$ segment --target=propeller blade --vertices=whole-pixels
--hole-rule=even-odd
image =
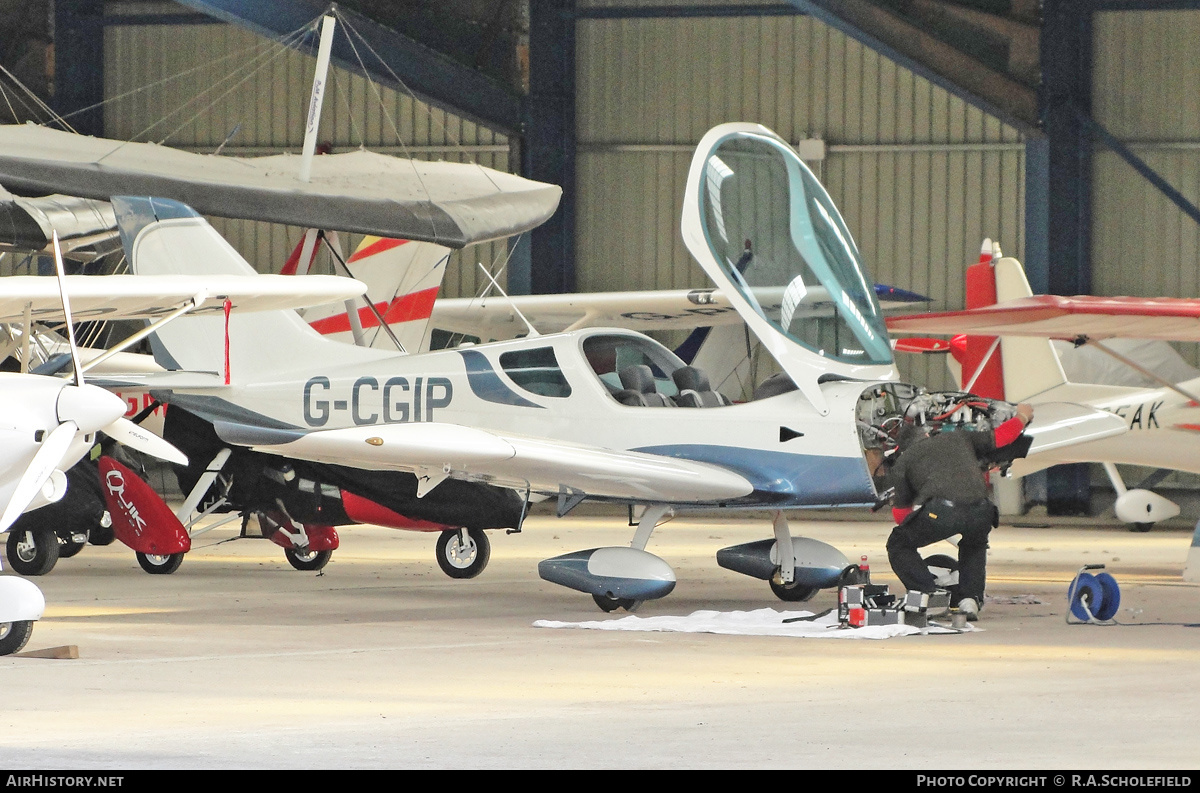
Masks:
[[[187,466],[189,460],[182,452],[169,442],[124,418],[120,418],[100,430],[112,439],[139,451],[179,465]]]
[[[0,518],[0,532],[7,531],[33,500],[62,461],[64,455],[74,440],[78,428],[71,422],[63,422],[45,437],[14,491]]]
[[[55,255],[56,267],[60,296],[65,317],[66,328],[73,365],[75,383],[78,387],[83,385],[83,371],[73,327],[73,321],[65,286],[65,274],[62,256],[56,229],[53,233],[53,246]]]

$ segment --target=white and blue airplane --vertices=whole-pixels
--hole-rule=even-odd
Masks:
[[[157,331],[151,339],[157,361],[170,372],[108,378],[110,388],[145,388],[168,405],[165,436],[191,454],[187,438],[172,434],[172,415],[186,416],[189,429],[202,425],[214,471],[236,448],[326,467],[309,482],[315,524],[342,507],[331,502],[350,471],[373,478],[373,491],[393,511],[462,528],[440,550],[448,564],[469,570],[487,559],[486,528],[519,529],[532,499],[556,498],[560,517],[585,500],[633,505],[644,510],[630,546],[590,549],[541,562],[541,577],[592,595],[602,608],[632,607],[671,592],[676,578],[668,563],[645,550],[658,523],[673,512],[692,509],[731,511],[773,510],[774,538],[721,551],[719,564],[764,580],[784,600],[802,600],[836,583],[850,562],[825,542],[793,536],[784,513],[792,509],[873,504],[879,498],[864,452],[899,419],[941,399],[898,381],[891,346],[872,283],[845,222],[822,186],[787,143],[763,126],[735,122],[712,129],[699,144],[688,178],[682,223],[683,240],[721,294],[776,362],[781,373],[762,384],[752,400],[734,405],[711,390],[704,374],[649,337],[629,329],[593,327],[415,354],[344,345],[325,339],[292,311],[231,317],[185,317]],[[197,213],[176,202],[116,196],[113,200],[131,269],[137,274],[239,274],[252,270]],[[1126,423],[1103,411],[1062,404],[1040,406],[1030,454],[1126,431]],[[301,531],[296,543],[303,548],[304,516],[293,516]]]

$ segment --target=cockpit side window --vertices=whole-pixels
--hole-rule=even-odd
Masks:
[[[560,368],[552,347],[542,347],[531,349],[509,351],[500,355],[499,361],[502,368],[512,381],[525,390],[542,396],[564,398],[570,396],[571,388]]]
[[[598,335],[585,339],[583,343],[584,354],[590,366],[611,394],[616,394],[624,388],[621,381],[620,371],[633,366],[648,366],[653,377],[656,390],[664,396],[674,396],[678,391],[672,379],[672,373],[684,364],[667,350],[649,339],[634,336]]]

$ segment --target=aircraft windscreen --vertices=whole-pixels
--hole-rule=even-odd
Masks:
[[[873,287],[865,276],[857,248],[841,216],[828,194],[793,150],[768,137],[747,133],[726,137],[707,159],[701,190],[705,235],[713,252],[731,280],[760,315],[795,342],[826,357],[852,364],[891,364],[892,352]]]

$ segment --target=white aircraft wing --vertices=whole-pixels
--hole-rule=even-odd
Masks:
[[[217,431],[224,441],[290,457],[378,470],[405,470],[439,479],[448,476],[477,479],[522,490],[528,485],[535,492],[581,491],[590,496],[648,501],[721,502],[751,494],[753,486],[741,475],[715,465],[646,454],[488,431],[454,424],[431,422],[379,425],[310,432],[298,436],[289,430],[266,430],[216,422]]]
[[[229,275],[190,276],[178,275],[145,276],[135,275],[65,276],[65,284],[74,319],[78,321],[102,319],[157,319],[197,295],[205,296],[205,302],[191,313],[218,313],[223,311],[224,299],[230,299],[234,311],[266,311],[297,308],[356,297],[365,292],[366,286],[358,280],[335,276]],[[11,276],[0,278],[0,322],[22,322],[28,305],[32,319],[61,318],[63,314],[57,279],[39,276]]]
[[[894,333],[925,333],[939,335],[970,334],[992,336],[1028,336],[1072,340],[1084,337],[1089,339],[1126,338],[1178,341],[1200,341],[1200,299],[1077,296],[1073,297],[1043,295],[1017,299],[981,308],[895,317],[887,319],[888,330]]]
[[[1091,441],[1095,441],[1125,433],[1128,429],[1127,420],[1110,412],[1077,404],[1061,402],[1037,404],[1034,420],[1025,430],[1025,434],[1033,439],[1029,452],[1030,457]]]
[[[430,323],[433,327],[486,339],[514,338],[528,331],[517,312],[526,317],[540,332],[551,333],[582,327],[616,327],[639,331],[690,329],[742,323],[739,315],[720,290],[708,288],[669,290],[511,296],[498,295],[481,298],[440,299],[435,303]],[[877,285],[876,290],[883,310],[894,310],[929,298],[887,286]],[[828,294],[822,287],[810,289],[802,306],[812,312],[831,311]],[[783,288],[755,290],[763,309],[777,311],[783,298]]]
[[[300,158],[291,154],[247,158],[191,153],[161,145],[94,138],[27,124],[0,126],[0,183],[27,193],[57,193],[104,200],[116,195],[150,195],[182,201],[201,213],[439,243],[454,248],[517,234],[540,225],[555,212],[562,188],[472,164],[416,161],[361,150],[313,157],[309,183],[298,180]]]

